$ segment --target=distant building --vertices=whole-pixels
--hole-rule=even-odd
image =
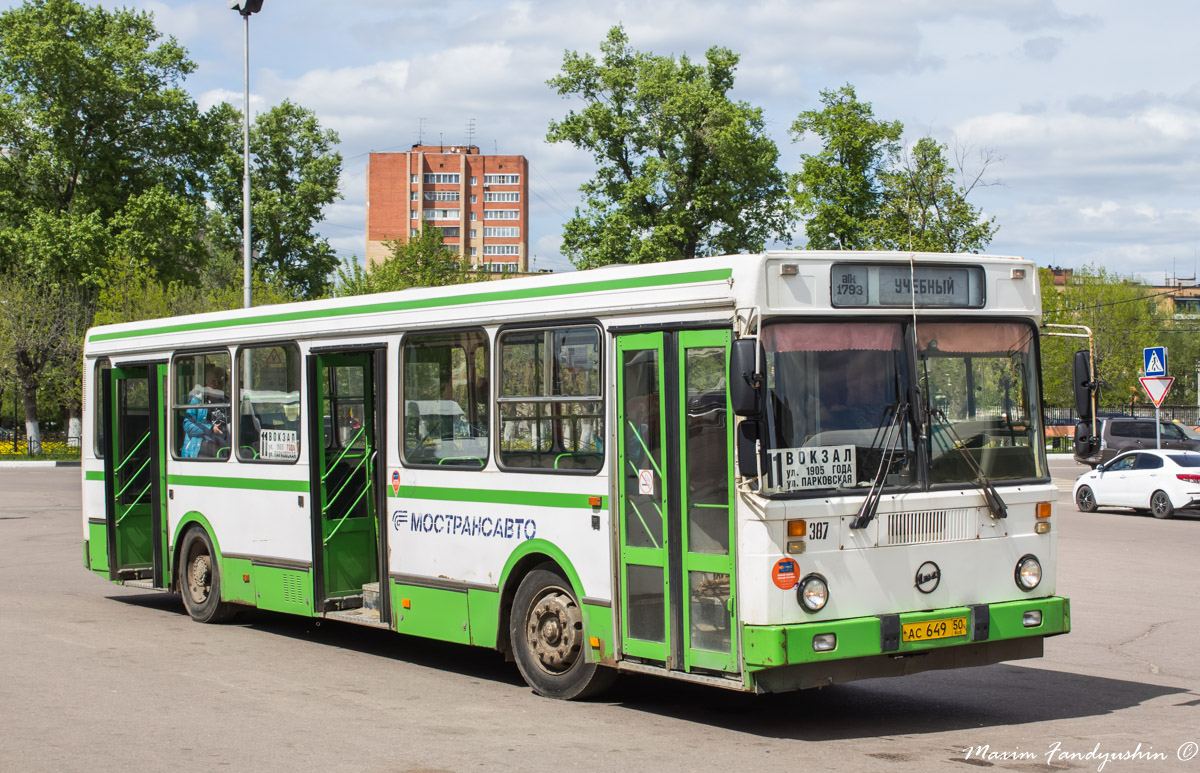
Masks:
[[[1157,295],[1156,300],[1160,311],[1169,314],[1174,320],[1195,320],[1200,319],[1200,286],[1197,282],[1195,277],[1180,278],[1172,276],[1167,278],[1163,284],[1155,284],[1151,286],[1152,291]]]
[[[496,273],[525,273],[529,272],[528,221],[528,160],[522,155],[482,155],[476,145],[442,146],[414,145],[408,153],[370,153],[367,169],[367,232],[366,255],[369,264],[383,260],[389,253],[383,242],[398,239],[406,242],[427,226],[441,229],[445,243],[473,265]]]

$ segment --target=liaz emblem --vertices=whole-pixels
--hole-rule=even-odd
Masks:
[[[937,564],[931,561],[926,561],[918,569],[915,576],[915,585],[918,590],[925,594],[932,593],[939,585],[941,576],[940,569]]]

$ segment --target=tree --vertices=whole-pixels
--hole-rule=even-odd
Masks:
[[[490,274],[476,271],[444,245],[440,229],[426,222],[419,235],[406,242],[396,240],[384,242],[392,254],[366,271],[352,260],[337,269],[338,281],[334,294],[341,297],[400,290],[412,287],[434,287],[488,281]]]
[[[131,199],[150,196],[175,208],[203,209],[204,176],[217,156],[208,124],[180,83],[195,67],[174,39],[163,40],[149,13],[84,6],[74,0],[28,0],[20,7],[0,14],[0,148],[0,230],[8,234],[0,240],[0,270],[18,265],[55,280],[68,276],[85,285],[95,280],[108,256],[106,241],[93,239],[97,226],[116,228],[115,218]],[[180,264],[159,252],[157,269],[171,273]],[[34,228],[54,237],[48,243],[19,237]],[[88,233],[82,241],[74,236],[81,230]]]
[[[9,361],[20,384],[20,394],[32,453],[40,453],[41,436],[38,419],[38,392],[43,376],[56,365],[65,366],[69,363],[78,373],[78,364],[82,359],[83,336],[91,317],[90,302],[73,286],[64,284],[52,285],[38,282],[27,273],[12,271],[0,277],[0,359]]]
[[[337,189],[343,157],[331,149],[340,141],[335,131],[321,128],[314,112],[287,100],[255,118],[251,130],[251,231],[254,268],[303,297],[316,298],[325,294],[338,260],[327,240],[312,233],[315,225],[324,219],[324,208],[341,197]],[[243,197],[242,119],[240,111],[228,105],[220,106],[226,152],[213,182],[214,199],[226,217],[225,245],[235,248],[241,244],[243,229]]]
[[[885,122],[875,119],[871,104],[858,101],[854,87],[847,83],[838,89],[821,91],[822,110],[803,111],[790,128],[795,142],[812,133],[821,138],[824,147],[818,154],[802,154],[802,167],[797,179],[796,200],[799,212],[807,218],[805,225],[808,245],[812,249],[865,248],[873,247],[873,224],[879,216],[883,198],[882,176],[897,156],[903,127],[900,121]]]
[[[997,228],[993,219],[984,219],[980,210],[967,202],[967,195],[982,178],[982,169],[967,188],[960,187],[955,179],[956,173],[944,156],[945,146],[926,136],[918,140],[895,167],[879,172],[882,183],[881,204],[870,243],[876,248],[934,252],[980,252],[991,240]]]
[[[693,63],[685,54],[676,59],[632,50],[623,27],[615,26],[601,44],[602,60],[570,51],[565,54],[561,73],[547,82],[560,96],[581,98],[584,108],[548,125],[547,142],[566,142],[591,152],[599,168],[595,176],[581,187],[587,205],[565,224],[562,249],[580,269],[620,262],[641,263],[691,258],[711,254],[761,250],[769,237],[785,238],[793,219],[786,177],[777,167],[778,149],[765,130],[761,109],[729,98],[739,57],[723,47],[709,48],[704,65]]]
[[[1073,272],[1062,290],[1056,289],[1049,271],[1042,269],[1043,323],[1086,325],[1093,331],[1096,358],[1095,367],[1102,405],[1111,409],[1146,400],[1137,381],[1142,363],[1142,348],[1157,344],[1163,325],[1151,290],[1129,278],[1119,276],[1102,267],[1087,266]],[[1071,357],[1075,350],[1088,348],[1085,339],[1047,337],[1043,339],[1042,358],[1045,398],[1048,405],[1073,406]]]

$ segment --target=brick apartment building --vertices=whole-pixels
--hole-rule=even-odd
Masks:
[[[370,153],[367,169],[367,234],[366,253],[368,264],[383,260],[389,253],[382,242],[397,239],[406,241],[425,227],[441,228],[445,243],[472,264],[493,272],[522,273],[529,272],[528,223],[528,160],[522,155],[482,155],[476,145],[448,146],[414,145],[408,153]]]

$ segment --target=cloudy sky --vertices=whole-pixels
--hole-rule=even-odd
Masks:
[[[398,0],[270,0],[251,21],[251,109],[262,109],[288,98],[316,111],[322,124],[339,132],[344,163],[340,200],[320,229],[345,258],[364,254],[365,168],[369,151],[406,150],[423,133],[426,142],[464,143],[471,122],[483,152],[525,154],[531,164],[531,244],[538,268],[570,269],[558,250],[562,225],[576,207],[578,186],[595,171],[590,154],[544,141],[547,124],[573,107],[544,84],[559,71],[565,49],[595,52],[610,26],[623,23],[636,49],[701,58],[711,45],[722,45],[741,55],[734,97],[762,107],[787,171],[796,171],[801,153],[816,148],[792,142],[787,129],[800,111],[819,106],[819,91],[851,82],[880,118],[904,122],[906,143],[924,136],[1001,159],[985,172],[992,185],[974,191],[972,199],[1001,225],[989,252],[1024,255],[1043,265],[1079,266],[1091,262],[1153,278],[1194,275],[1200,249],[1200,160],[1200,47],[1194,42],[1200,10],[1188,0],[1141,3],[1111,0],[714,0],[588,3],[566,0],[402,2]],[[186,85],[203,106],[242,99],[242,22],[223,0],[127,0],[121,4],[152,10],[159,28],[184,44],[199,67]]]

